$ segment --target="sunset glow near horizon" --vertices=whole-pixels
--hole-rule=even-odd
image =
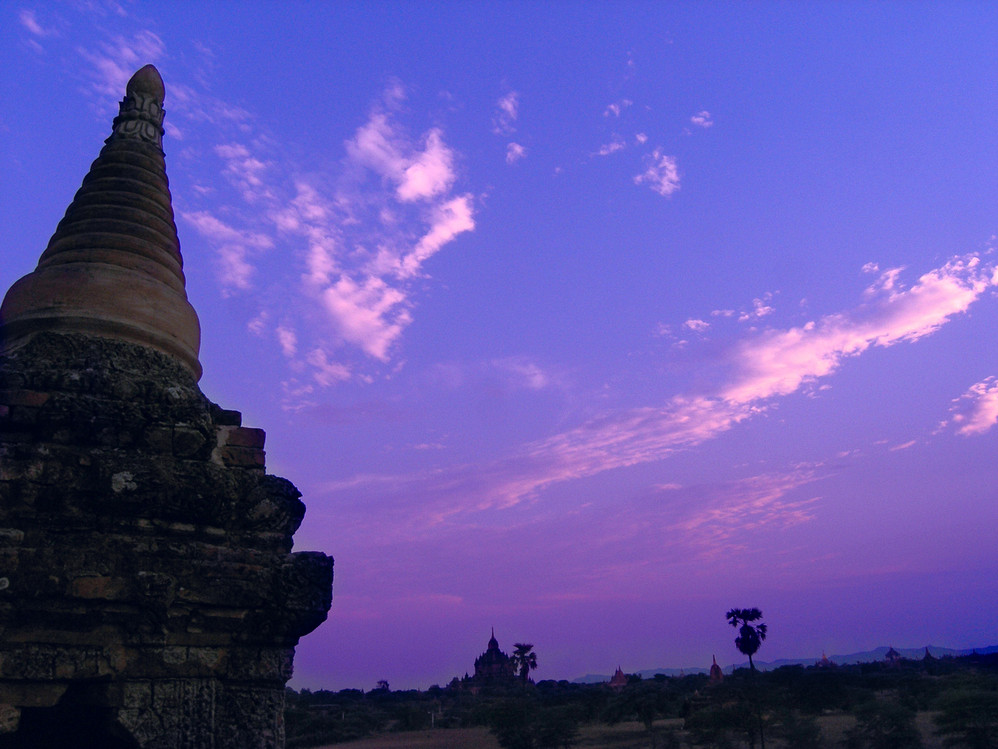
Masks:
[[[503,650],[531,641],[539,658],[535,679],[573,679],[585,673],[741,662],[723,614],[732,607],[760,607],[770,632],[756,659],[813,658],[889,645],[969,648],[998,644],[998,252],[998,7],[987,3],[475,3],[465,2],[197,3],[13,2],[0,7],[0,293],[33,268],[109,131],[128,77],[146,62],[156,64],[166,84],[166,155],[190,298],[201,319],[205,395],[267,433],[267,471],[295,482],[308,509],[294,548],[327,552],[336,560],[330,619],[298,646],[292,687],[424,688],[470,672],[493,627]]]

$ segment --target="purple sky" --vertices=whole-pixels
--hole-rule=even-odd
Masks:
[[[268,470],[297,484],[309,508],[295,548],[324,550],[337,560],[330,620],[300,643],[293,686],[426,688],[471,670],[493,627],[503,649],[528,640],[538,652],[537,678],[574,678],[585,673],[729,663],[739,658],[723,614],[731,607],[760,607],[771,629],[760,660],[858,651],[880,645],[974,647],[998,643],[998,428],[998,51],[998,7],[991,3],[275,3],[15,2],[0,5],[0,291],[32,269],[106,136],[130,73],[152,61],[167,82],[165,151],[191,299],[201,317],[204,393],[267,432]]]

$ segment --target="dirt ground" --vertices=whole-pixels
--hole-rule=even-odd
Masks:
[[[357,741],[331,745],[321,749],[500,749],[498,742],[484,727],[461,729],[441,729],[385,734]],[[650,749],[653,745],[643,725],[637,722],[625,722],[613,726],[601,725],[581,727],[577,747],[581,749]],[[831,715],[818,718],[828,748],[838,747],[847,730],[855,724],[855,719],[846,715]],[[917,721],[923,737],[925,749],[942,749],[942,741],[934,735],[933,714],[919,713]],[[664,720],[655,722],[656,733],[677,729],[681,738],[685,738],[681,720]],[[775,740],[767,739],[767,748],[783,746]]]

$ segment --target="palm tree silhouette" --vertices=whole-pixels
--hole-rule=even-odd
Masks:
[[[755,625],[751,624],[762,618],[762,613],[757,607],[747,609],[732,609],[727,612],[726,618],[731,625],[740,631],[735,640],[735,645],[741,653],[748,656],[751,670],[756,671],[752,657],[759,649],[761,642],[765,640],[767,633],[767,624],[761,623]]]
[[[514,666],[514,670],[518,672],[524,684],[527,683],[530,670],[536,669],[537,665],[537,659],[536,654],[532,652],[533,645],[528,643],[515,643],[514,647],[515,649],[511,657]]]

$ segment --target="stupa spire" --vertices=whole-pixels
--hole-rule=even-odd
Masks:
[[[80,333],[124,340],[156,349],[177,359],[198,379],[202,371],[198,358],[200,331],[197,315],[187,298],[182,260],[162,148],[165,88],[157,68],[148,64],[136,72],[129,81],[110,135],[40,258],[37,268],[11,286],[0,308],[0,351],[12,351],[41,331]]]

